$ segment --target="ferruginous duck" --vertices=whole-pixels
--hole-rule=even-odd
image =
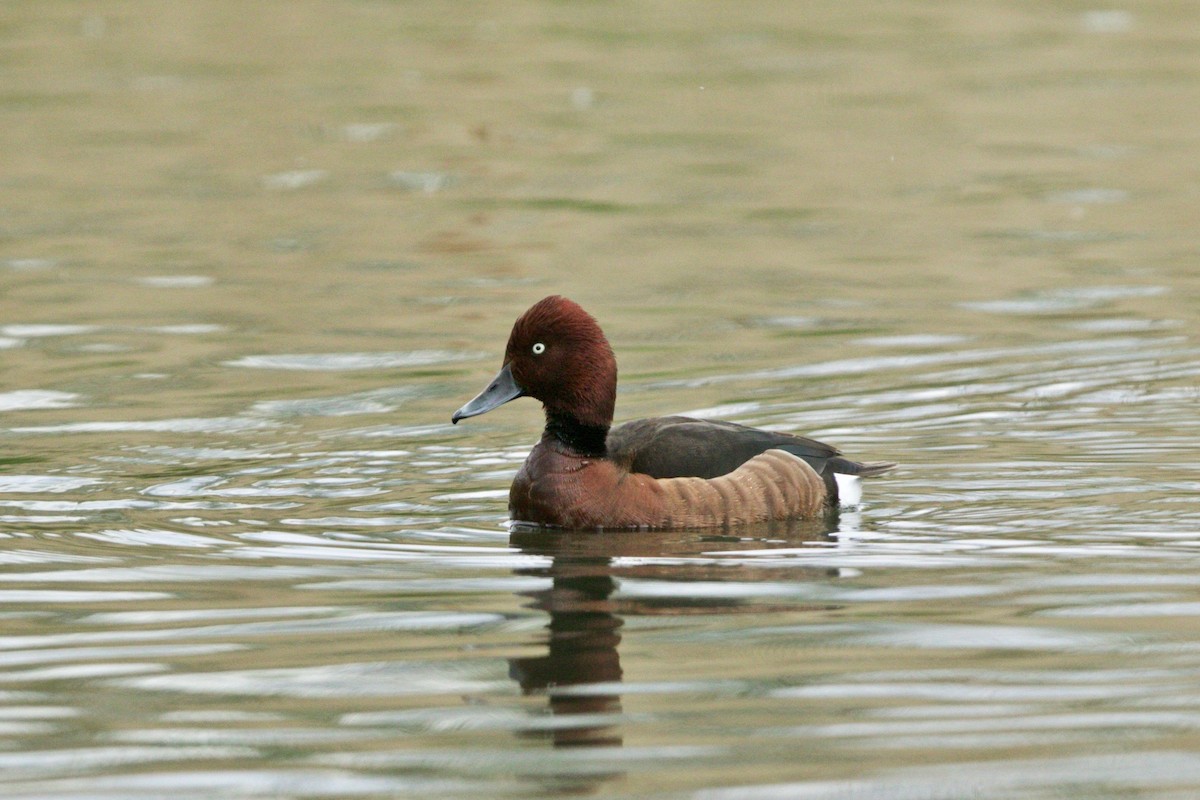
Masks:
[[[515,478],[510,491],[509,507],[512,520],[573,529],[621,529],[727,527],[777,520],[813,519],[839,506],[839,475],[856,479],[880,474],[895,466],[890,463],[860,463],[844,458],[836,448],[812,439],[720,421],[673,416],[637,420],[612,428],[617,382],[616,358],[597,321],[574,302],[552,295],[531,306],[514,324],[498,376],[477,396],[453,414],[452,422],[484,413],[525,395],[543,402],[546,428]]]

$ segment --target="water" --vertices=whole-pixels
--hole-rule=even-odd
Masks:
[[[0,795],[27,798],[389,797],[918,798],[1192,798],[1200,787],[1200,544],[1196,245],[1200,27],[1195,8],[830,3],[637,5],[434,3],[124,4],[105,9],[18,1],[2,9],[0,214]],[[814,434],[861,458],[902,462],[895,474],[868,484],[865,505],[828,526],[587,536],[506,529],[505,489],[539,430],[540,410],[527,400],[451,428],[448,417],[494,374],[511,320],[532,302],[555,291],[581,301],[606,327],[622,365],[618,417],[687,412]]]

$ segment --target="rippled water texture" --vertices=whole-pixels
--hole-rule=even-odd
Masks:
[[[1200,471],[1197,462],[1200,7],[1181,3],[1102,7],[1065,3],[461,3],[214,3],[4,3],[0,19],[0,795],[25,798],[600,797],[724,799],[1194,798],[1200,791]],[[557,534],[506,528],[506,487],[538,432],[541,411],[528,399],[451,428],[449,415],[492,377],[514,316],[546,293],[568,294],[600,317],[621,359],[620,419],[680,411],[817,435],[859,458],[902,462],[835,524],[636,535]]]

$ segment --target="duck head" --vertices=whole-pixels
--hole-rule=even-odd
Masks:
[[[584,425],[607,429],[611,424],[615,405],[617,370],[613,352],[596,320],[573,301],[559,296],[550,296],[533,305],[515,322],[507,344],[502,368],[493,381],[477,396],[453,414],[451,422],[485,413],[517,397],[528,396],[542,401],[548,417],[566,417]]]

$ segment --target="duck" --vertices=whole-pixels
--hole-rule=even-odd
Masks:
[[[813,519],[836,512],[840,501],[858,502],[858,479],[880,475],[897,466],[890,462],[860,463],[847,458],[835,447],[800,435],[759,429],[727,421],[676,416],[639,419],[613,427],[617,384],[616,357],[598,322],[576,302],[554,294],[535,303],[513,325],[498,375],[476,396],[452,414],[453,425],[525,396],[543,403],[545,429],[515,477],[509,492],[509,511],[513,523],[578,530],[623,530],[729,528],[767,522]]]

